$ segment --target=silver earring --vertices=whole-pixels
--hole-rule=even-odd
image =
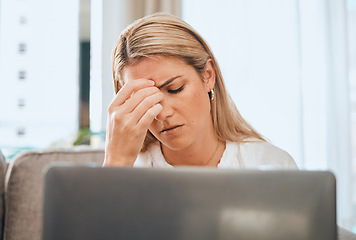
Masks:
[[[213,89],[211,89],[211,91],[209,93],[210,101],[213,101],[215,97],[215,94]]]

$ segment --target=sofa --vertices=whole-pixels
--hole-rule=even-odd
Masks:
[[[5,178],[5,207],[3,213],[3,239],[10,240],[40,240],[42,232],[42,207],[43,201],[42,197],[43,193],[44,173],[48,164],[55,162],[74,162],[78,164],[85,164],[91,162],[102,164],[104,157],[104,150],[96,150],[84,147],[77,147],[68,149],[57,149],[37,151],[27,151],[19,154],[11,163],[8,167]]]
[[[0,228],[2,235],[2,239],[7,240],[40,240],[42,232],[42,214],[44,173],[47,168],[48,164],[55,162],[73,162],[77,164],[85,164],[94,162],[101,165],[104,158],[104,151],[101,149],[93,149],[86,147],[75,147],[68,149],[64,149],[32,150],[21,153],[14,158],[8,168],[4,158],[0,151],[0,191],[2,195],[0,203],[3,207],[0,210]],[[356,235],[342,228],[338,228],[338,240],[356,240]]]

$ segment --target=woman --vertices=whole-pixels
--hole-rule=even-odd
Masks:
[[[169,167],[182,165],[197,166],[213,166],[231,168],[259,168],[263,167],[284,168],[296,168],[296,164],[289,154],[269,143],[242,118],[226,90],[220,69],[209,47],[201,37],[185,22],[175,17],[165,14],[155,14],[138,20],[123,31],[113,51],[113,75],[116,94],[108,110],[108,119],[105,157],[104,166],[126,166]]]

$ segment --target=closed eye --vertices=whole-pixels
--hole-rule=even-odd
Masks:
[[[170,93],[174,93],[172,94],[178,93],[182,91],[184,87],[184,85],[183,85],[177,89],[172,89],[167,91]]]

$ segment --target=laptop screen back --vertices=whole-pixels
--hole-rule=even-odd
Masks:
[[[336,239],[335,177],[331,174],[326,172],[283,171],[252,171],[226,170],[207,168],[185,168],[163,169],[73,167],[58,166],[50,168],[46,175],[44,213],[43,240],[71,239],[136,239],[203,240],[253,239],[294,240]]]

